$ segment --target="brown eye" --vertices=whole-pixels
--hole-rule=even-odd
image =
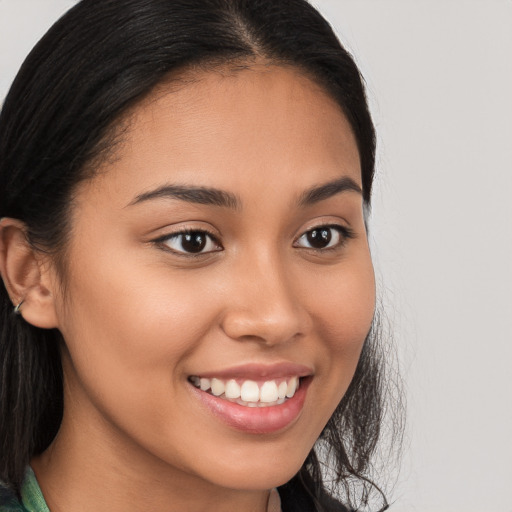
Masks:
[[[183,254],[196,254],[213,252],[221,249],[218,243],[211,235],[204,231],[187,231],[189,232],[176,233],[169,236],[162,240],[162,243],[175,252]]]
[[[198,232],[194,232],[181,235],[181,246],[184,251],[193,253],[197,253],[202,251],[206,245],[207,241],[207,237],[204,233]]]
[[[330,228],[322,228],[320,229],[316,229],[309,231],[306,235],[307,241],[310,246],[316,249],[321,249],[327,247],[331,241],[332,237],[331,230]]]
[[[348,229],[341,226],[320,226],[310,230],[300,236],[300,237],[294,245],[298,247],[313,249],[318,250],[335,248],[342,245],[346,240],[352,236]]]

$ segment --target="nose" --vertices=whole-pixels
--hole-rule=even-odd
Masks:
[[[240,262],[237,272],[232,272],[230,281],[231,285],[229,290],[230,298],[222,319],[221,326],[226,335],[239,341],[250,340],[257,341],[269,346],[290,341],[306,334],[310,325],[309,316],[301,298],[297,293],[293,278],[284,266],[271,258],[260,257],[257,262]]]

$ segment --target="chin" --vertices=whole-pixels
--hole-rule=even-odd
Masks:
[[[247,491],[255,491],[266,490],[281,486],[291,480],[296,473],[300,470],[301,464],[288,467],[275,467],[280,465],[279,461],[271,460],[263,468],[245,467],[244,471],[237,471],[224,473],[219,481],[215,482],[218,485],[228,488]]]
[[[279,452],[269,455],[267,450],[262,447],[261,453],[252,456],[248,455],[235,457],[228,454],[220,463],[204,462],[204,466],[200,469],[202,478],[220,487],[248,491],[266,490],[283,485],[294,477],[301,468],[307,453],[303,456],[298,451],[285,453]]]

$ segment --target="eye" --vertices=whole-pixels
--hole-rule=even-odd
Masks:
[[[161,238],[156,241],[174,252],[182,254],[204,254],[221,250],[222,248],[217,240],[212,235],[205,231],[197,230],[174,233]]]
[[[334,249],[343,245],[347,239],[354,237],[350,229],[341,226],[334,225],[330,226],[320,226],[310,230],[305,233],[298,238],[294,245],[297,247],[307,248],[317,250],[330,249]]]

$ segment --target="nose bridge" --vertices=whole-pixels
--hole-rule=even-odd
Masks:
[[[227,335],[236,339],[243,339],[256,338],[268,344],[274,344],[287,341],[303,333],[306,324],[305,319],[305,311],[293,289],[293,283],[290,274],[290,267],[285,264],[280,257],[277,250],[260,249],[250,253],[250,256],[239,260],[233,270],[233,291],[229,307],[224,318],[223,327]]]

